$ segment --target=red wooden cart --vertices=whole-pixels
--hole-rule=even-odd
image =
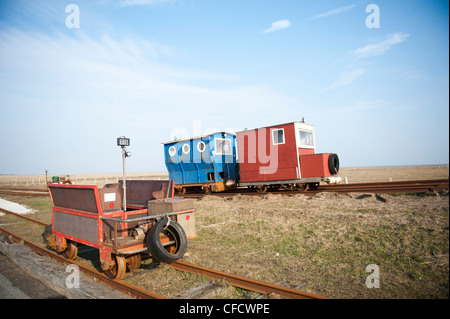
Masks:
[[[187,247],[187,239],[196,238],[195,225],[195,210],[192,200],[173,198],[173,184],[167,180],[155,180],[153,181],[127,181],[127,211],[123,211],[122,204],[123,189],[120,183],[109,184],[100,189],[95,185],[71,185],[49,184],[48,187],[52,202],[52,223],[43,234],[44,242],[50,247],[64,254],[66,258],[75,259],[78,252],[78,246],[85,245],[99,249],[101,266],[109,278],[120,279],[124,277],[127,267],[131,270],[139,268],[142,254],[149,254],[157,260],[170,263],[183,257]]]

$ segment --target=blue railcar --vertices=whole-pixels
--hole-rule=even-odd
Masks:
[[[163,143],[164,145],[165,162],[171,179],[175,181],[175,188],[179,193],[183,193],[190,188],[201,188],[206,192],[218,192],[235,188],[237,179],[236,154],[236,137],[234,133],[220,132],[207,135],[180,140],[177,140]]]

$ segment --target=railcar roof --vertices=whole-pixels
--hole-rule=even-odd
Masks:
[[[271,125],[260,127],[248,129],[246,128],[245,130],[239,131],[237,132],[242,132],[256,130],[266,128],[276,128],[276,127],[285,125],[297,123],[303,125],[308,126],[313,128],[314,127],[312,124],[304,123],[306,122],[296,121],[292,121],[294,122],[280,123],[282,124]]]
[[[235,133],[227,132],[221,131],[223,132],[216,132],[204,135],[187,138],[181,139],[175,139],[171,141],[165,142],[160,143],[163,144],[168,144],[180,142],[193,140],[194,139],[198,139],[207,137],[218,134],[225,134],[233,136],[237,136],[236,135]]]

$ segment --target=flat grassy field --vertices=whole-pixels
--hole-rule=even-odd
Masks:
[[[268,194],[254,197],[237,195],[231,198],[210,196],[195,201],[196,211],[197,238],[189,241],[186,261],[226,272],[287,286],[333,298],[403,298],[407,299],[426,298],[449,298],[449,205],[448,192],[438,194],[418,195],[390,195],[320,193],[314,196],[296,195],[292,196]],[[128,281],[172,299],[187,290],[210,280],[205,277],[176,271],[169,266],[145,259],[140,268],[126,274],[124,280]],[[1,198],[24,204],[36,210],[32,217],[47,222],[51,221],[51,199],[10,196],[5,195]],[[41,241],[40,235],[42,228],[8,215],[0,216],[0,225],[34,240]],[[223,282],[217,282],[221,286],[206,298],[256,298],[259,294],[235,288]],[[99,268],[98,251],[81,247],[79,260]],[[379,288],[367,288],[366,278],[373,273],[365,271],[368,265],[376,265],[379,270]],[[279,298],[273,295],[268,298]]]

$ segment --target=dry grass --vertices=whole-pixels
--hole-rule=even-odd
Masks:
[[[231,200],[209,197],[198,203],[197,222],[199,238],[190,243],[190,261],[209,267],[275,283],[287,282],[293,285],[305,284],[302,289],[335,298],[448,298],[448,197],[382,196],[387,202],[381,201],[375,197],[364,197],[328,194],[311,197],[300,195],[289,197],[281,195],[268,195],[263,198],[237,196]],[[381,289],[368,289],[365,285],[366,274],[365,269],[368,264],[377,264],[381,269]]]

